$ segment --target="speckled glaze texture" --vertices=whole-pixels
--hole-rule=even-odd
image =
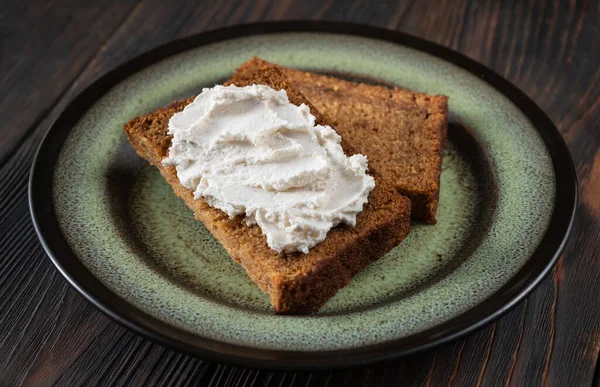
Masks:
[[[466,311],[495,292],[521,268],[538,245],[548,225],[554,205],[554,178],[551,160],[537,132],[517,107],[476,76],[427,54],[390,43],[363,38],[329,34],[284,33],[236,39],[191,50],[159,62],[116,86],[89,110],[72,131],[61,152],[54,177],[54,200],[61,228],[75,253],[94,275],[119,296],[157,318],[207,338],[259,348],[306,351],[352,348],[400,338],[432,327]],[[450,141],[444,161],[437,226],[417,225],[404,242],[358,275],[314,316],[277,316],[271,313],[269,301],[177,197],[155,169],[139,160],[125,138],[122,125],[133,117],[223,80],[253,54],[285,66],[321,71],[360,74],[414,90],[450,95],[450,112],[471,131],[486,151],[493,177],[479,180],[459,148]],[[492,209],[479,196],[491,189],[497,199]]]

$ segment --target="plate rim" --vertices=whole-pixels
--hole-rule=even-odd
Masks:
[[[212,361],[268,369],[300,370],[331,369],[372,363],[408,355],[429,349],[464,336],[501,316],[521,301],[536,287],[552,268],[560,256],[573,229],[578,197],[578,185],[574,164],[566,144],[559,131],[546,114],[522,91],[491,69],[460,53],[432,42],[405,33],[362,24],[326,21],[274,21],[236,25],[203,32],[161,45],[116,67],[89,85],[71,101],[47,131],[39,145],[31,167],[28,188],[28,197],[30,212],[36,233],[46,253],[59,271],[76,290],[102,312],[126,327],[164,346]],[[555,175],[555,206],[547,229],[539,245],[521,269],[506,283],[482,302],[450,320],[413,335],[376,344],[347,349],[324,351],[286,351],[251,347],[218,341],[196,335],[162,321],[140,310],[111,291],[88,270],[72,251],[58,226],[53,201],[43,194],[42,186],[51,193],[53,172],[60,150],[74,123],[103,95],[114,86],[129,76],[158,61],[187,50],[209,44],[246,36],[287,32],[320,32],[372,38],[408,47],[432,55],[457,66],[482,79],[518,107],[536,129],[551,157]]]

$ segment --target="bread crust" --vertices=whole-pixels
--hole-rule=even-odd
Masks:
[[[264,292],[269,294],[274,309],[277,313],[292,314],[314,313],[355,275],[370,263],[386,253],[404,239],[410,230],[410,202],[408,198],[398,195],[396,189],[372,170],[376,183],[362,212],[358,214],[355,228],[341,225],[331,229],[325,240],[311,249],[308,254],[296,253],[278,253],[268,247],[265,237],[257,225],[247,226],[241,216],[230,219],[223,211],[211,207],[202,199],[194,199],[192,191],[182,186],[177,177],[175,167],[162,165],[162,161],[167,155],[172,139],[167,133],[169,119],[194,100],[190,98],[183,101],[176,101],[167,107],[133,119],[124,126],[126,134],[138,154],[157,167],[176,193],[223,246],[235,261],[242,265],[250,277]],[[265,64],[249,77],[229,82],[241,86],[252,84],[265,84],[277,90],[285,89],[292,104],[307,104],[319,124],[328,125],[325,119],[306,98],[289,83],[280,69],[276,65]],[[356,153],[349,143],[342,139],[342,147],[348,155]]]

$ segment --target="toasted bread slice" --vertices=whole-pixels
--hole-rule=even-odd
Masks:
[[[283,72],[290,83],[307,98],[344,139],[355,146],[358,152],[366,155],[369,160],[369,165],[379,172],[385,180],[393,183],[398,191],[412,200],[412,218],[435,224],[439,197],[441,165],[447,134],[448,97],[440,95],[430,95],[398,89],[352,82],[328,76],[282,67]],[[232,81],[239,81],[248,77],[268,62],[255,57],[241,66],[233,77]]]
[[[157,167],[178,196],[182,198],[195,215],[225,248],[234,260],[242,265],[252,279],[264,292],[268,293],[275,311],[279,313],[302,314],[315,312],[356,274],[371,262],[383,255],[405,238],[410,229],[410,201],[405,197],[398,195],[396,189],[373,172],[376,184],[357,219],[355,227],[341,225],[331,229],[325,240],[311,249],[308,254],[296,253],[278,253],[268,247],[265,237],[258,226],[247,226],[241,216],[231,219],[222,211],[211,207],[202,199],[194,200],[192,191],[180,185],[174,166],[164,166],[161,161],[167,156],[172,138],[167,133],[169,119],[194,100],[177,101],[167,107],[133,119],[124,126],[127,136],[138,154]],[[308,105],[318,124],[327,125],[326,119],[291,85],[276,65],[265,65],[246,78],[235,82],[237,86],[256,84],[267,85],[277,90],[285,89],[291,103]],[[342,147],[349,156],[356,151],[343,139]]]

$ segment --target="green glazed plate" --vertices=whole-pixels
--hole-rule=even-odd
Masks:
[[[522,299],[553,266],[570,231],[576,202],[576,179],[569,152],[553,124],[531,100],[495,73],[457,53],[411,36],[370,27],[337,23],[291,22],[239,26],[205,33],[160,47],[122,66],[102,78],[75,99],[50,130],[40,148],[31,173],[30,206],[39,237],[55,265],[81,293],[111,317],[161,343],[195,355],[231,363],[274,368],[329,368],[369,362],[414,352],[460,336],[493,319]],[[415,224],[407,240],[359,274],[313,316],[274,316],[268,299],[185,206],[155,169],[137,156],[125,137],[122,126],[130,119],[227,79],[241,63],[255,55],[285,66],[449,96],[450,123],[448,148],[444,157],[437,225]]]

